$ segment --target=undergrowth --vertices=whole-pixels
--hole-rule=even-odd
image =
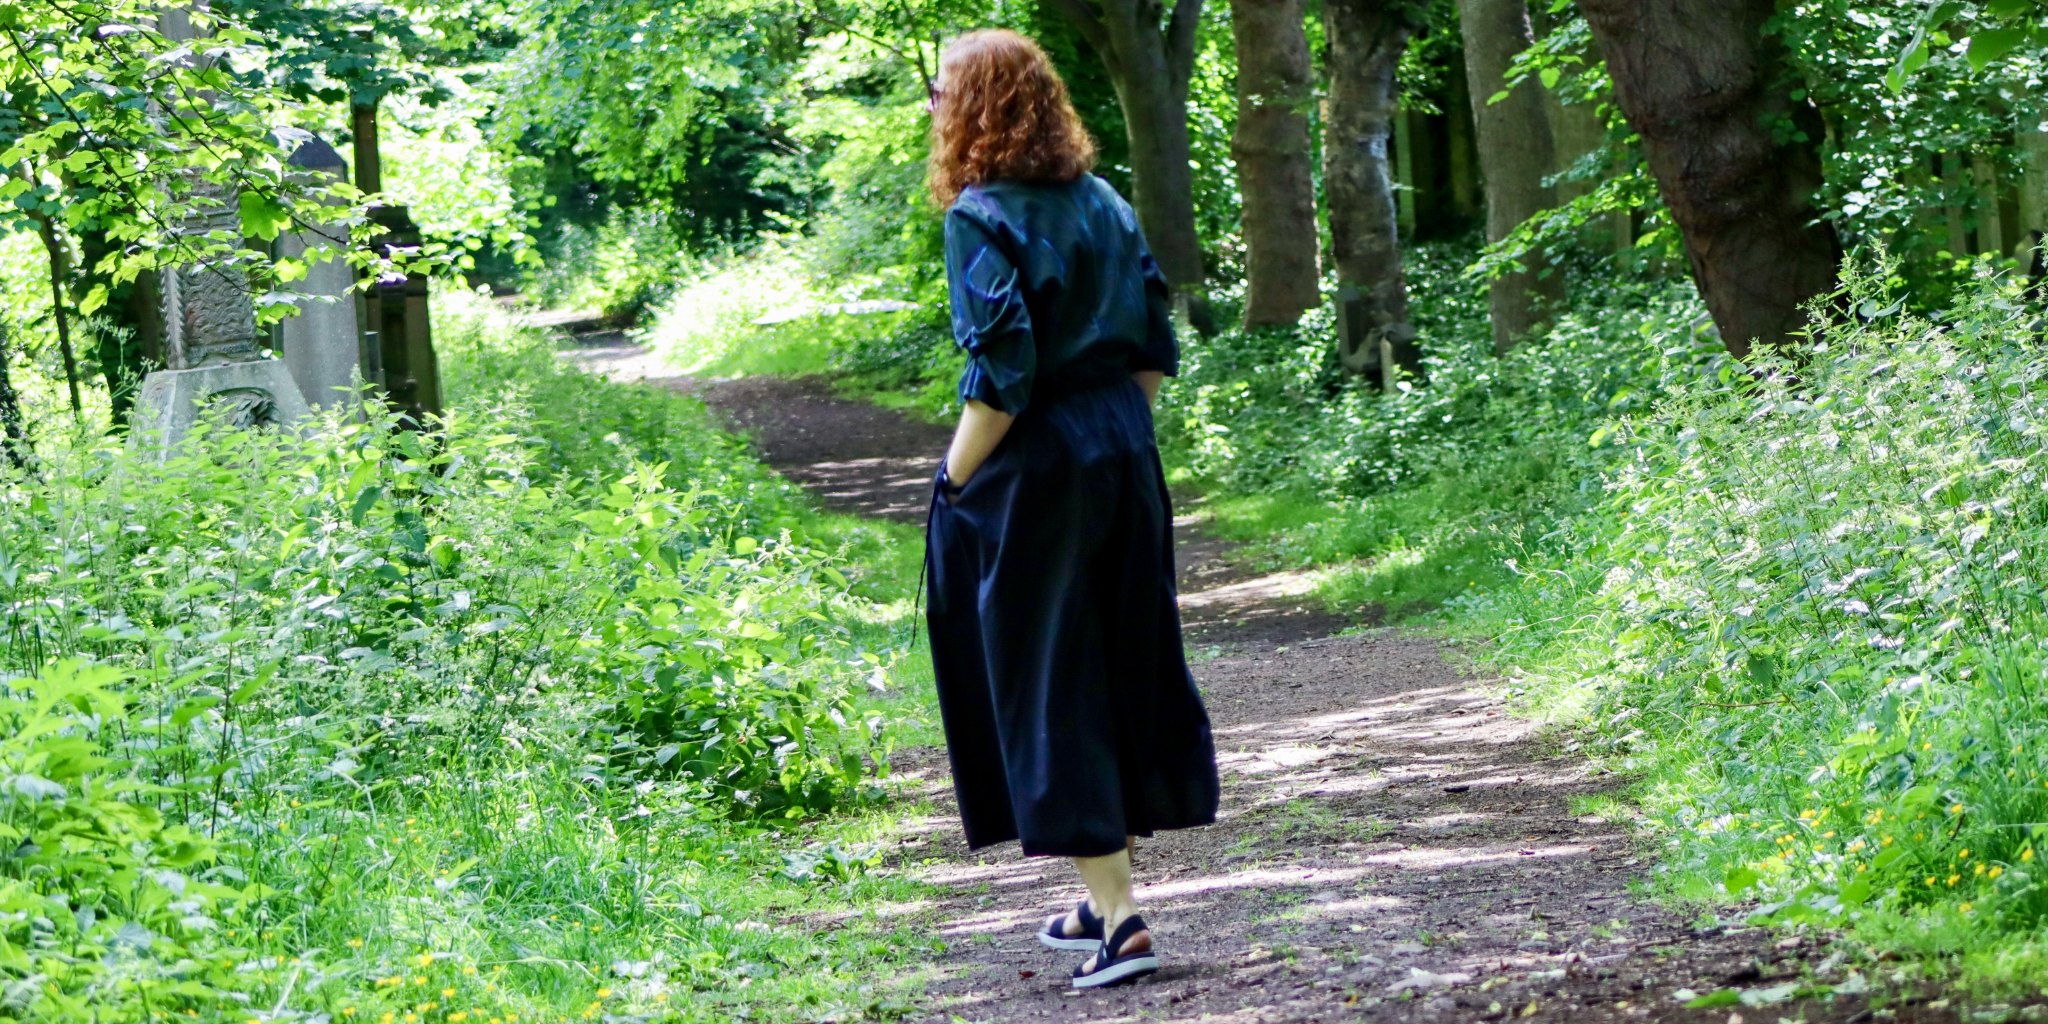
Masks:
[[[548,339],[492,321],[477,302],[436,325],[453,408],[431,432],[405,431],[375,402],[299,433],[207,430],[167,456],[89,434],[42,439],[37,475],[7,477],[0,506],[0,845],[0,1019],[290,1021],[734,1020],[889,1014],[904,996],[872,979],[927,941],[877,924],[813,929],[803,919],[917,894],[903,879],[872,873],[894,819],[875,805],[898,720],[924,729],[922,708],[889,692],[912,585],[899,531],[819,517],[688,399],[596,381],[556,366]]]
[[[1759,901],[1762,920],[1848,927],[1882,947],[1953,958],[1965,981],[2037,992],[2048,973],[2048,879],[2037,856],[2048,832],[2048,705],[2043,704],[2048,451],[2041,442],[2047,363],[2038,349],[2043,311],[2013,284],[1989,277],[1947,311],[1916,317],[1883,269],[1851,276],[1844,307],[1799,364],[1759,362],[1757,372],[1671,382],[1656,409],[1618,422],[1607,497],[1559,527],[1522,565],[1514,585],[1462,601],[1453,625],[1492,627],[1494,661],[1524,679],[1543,703],[1577,710],[1593,749],[1634,773],[1675,895]]]
[[[1483,657],[1522,686],[1527,711],[1555,722],[1573,745],[1632,776],[1649,834],[1665,848],[1659,879],[1666,895],[1779,925],[1845,929],[1878,950],[1898,950],[1983,997],[2039,989],[2048,972],[2048,891],[2038,861],[2048,810],[2042,691],[2048,459],[2040,447],[2041,302],[1989,272],[1952,308],[1921,316],[1890,266],[1855,272],[1800,366],[1728,359],[1693,291],[1682,282],[1580,279],[1547,335],[1496,359],[1459,251],[1423,248],[1411,268],[1412,300],[1431,355],[1426,379],[1387,396],[1337,371],[1328,313],[1312,313],[1298,329],[1186,338],[1182,377],[1163,390],[1158,423],[1173,479],[1196,492],[1208,528],[1240,540],[1275,566],[1320,568],[1322,597],[1349,612],[1375,606],[1397,620],[1494,638]],[[947,385],[944,333],[906,321],[801,336],[806,370],[835,368],[855,390],[899,382],[924,397]],[[754,336],[736,328],[714,336],[735,352]],[[864,380],[846,369],[872,357],[886,371]],[[898,400],[942,410],[942,397]]]

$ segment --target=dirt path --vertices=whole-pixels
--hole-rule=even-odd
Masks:
[[[1257,573],[1200,531],[1200,512],[1177,519],[1188,642],[1215,727],[1224,782],[1222,819],[1213,827],[1161,835],[1139,846],[1140,898],[1168,967],[1152,980],[1109,992],[1071,993],[1066,976],[1079,957],[1040,949],[1031,933],[1042,918],[1083,895],[1066,862],[1022,859],[1013,846],[968,854],[950,815],[913,824],[898,861],[947,895],[876,913],[913,915],[949,939],[949,957],[928,967],[928,1000],[911,1019],[937,1022],[1026,1020],[1268,1022],[1525,1019],[1559,1021],[1955,1020],[1942,1002],[1871,1008],[1860,996],[1766,1003],[1788,981],[1844,981],[1821,948],[1752,929],[1699,928],[1631,895],[1627,887],[1649,870],[1617,823],[1573,812],[1575,799],[1609,792],[1614,783],[1547,745],[1531,724],[1508,713],[1496,681],[1474,674],[1445,642],[1384,629],[1335,636],[1352,623],[1304,604],[1305,576]],[[696,393],[754,439],[766,460],[835,507],[920,522],[946,430],[833,396],[822,381],[675,379],[615,336],[591,339],[575,356],[594,370]],[[952,803],[942,750],[910,751],[900,768],[942,808]],[[1685,1010],[1674,992],[1744,988],[1759,1005]]]

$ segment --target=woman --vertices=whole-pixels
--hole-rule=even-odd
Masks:
[[[1042,49],[1014,32],[981,30],[947,47],[932,94],[931,190],[943,207],[953,332],[969,359],[958,389],[965,409],[936,481],[927,533],[932,653],[958,800],[970,849],[1019,838],[1025,855],[1072,857],[1090,896],[1071,912],[1048,921],[1038,938],[1052,948],[1093,951],[1072,975],[1076,988],[1114,984],[1154,972],[1160,964],[1131,892],[1132,837],[1214,822],[1219,784],[1209,722],[1185,661],[1176,601],[1168,498],[1153,434],[1150,402],[1177,362],[1166,284],[1145,246],[1130,207],[1091,170],[1094,148]]]

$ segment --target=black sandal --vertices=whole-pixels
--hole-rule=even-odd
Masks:
[[[1087,900],[1083,898],[1073,913],[1082,927],[1079,934],[1070,936],[1065,933],[1066,914],[1049,920],[1046,925],[1038,934],[1040,943],[1050,949],[1076,951],[1094,951],[1099,947],[1103,938],[1103,921],[1091,911]]]
[[[1112,951],[1122,949],[1137,933],[1149,930],[1139,915],[1132,915],[1123,922],[1108,939],[1101,943],[1093,961],[1094,967],[1089,971],[1087,963],[1077,966],[1073,973],[1073,988],[1080,989],[1103,987],[1124,983],[1159,971],[1160,963],[1155,951],[1149,947],[1142,951],[1113,956]]]

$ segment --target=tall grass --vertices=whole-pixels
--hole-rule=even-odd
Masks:
[[[1885,944],[1958,954],[1976,978],[2048,978],[2048,882],[2037,853],[2048,840],[2048,707],[2044,702],[2043,638],[2048,627],[2048,450],[2042,443],[2048,360],[2039,347],[2043,310],[2014,284],[1986,278],[1949,311],[1914,317],[1882,268],[1853,278],[1840,317],[1801,363],[1672,384],[1656,411],[1622,424],[1607,500],[1561,527],[1512,588],[1465,601],[1463,622],[1495,627],[1495,661],[1519,672],[1548,700],[1584,709],[1598,747],[1634,772],[1680,895],[1761,900],[1769,920],[1855,926]]]
[[[884,1008],[899,996],[869,982],[878,964],[916,952],[920,940],[866,925],[820,932],[784,923],[794,915],[849,912],[849,899],[912,898],[910,884],[871,874],[888,820],[873,808],[897,717],[916,721],[921,709],[872,692],[889,681],[909,587],[894,533],[824,524],[689,400],[592,381],[556,367],[545,338],[514,332],[473,308],[438,325],[454,403],[446,422],[424,435],[399,429],[376,404],[293,434],[207,430],[166,459],[116,441],[44,439],[39,477],[8,477],[0,507],[0,840],[13,854],[0,863],[0,1019],[421,1020],[810,1018]],[[856,545],[880,567],[852,580],[839,550]]]

